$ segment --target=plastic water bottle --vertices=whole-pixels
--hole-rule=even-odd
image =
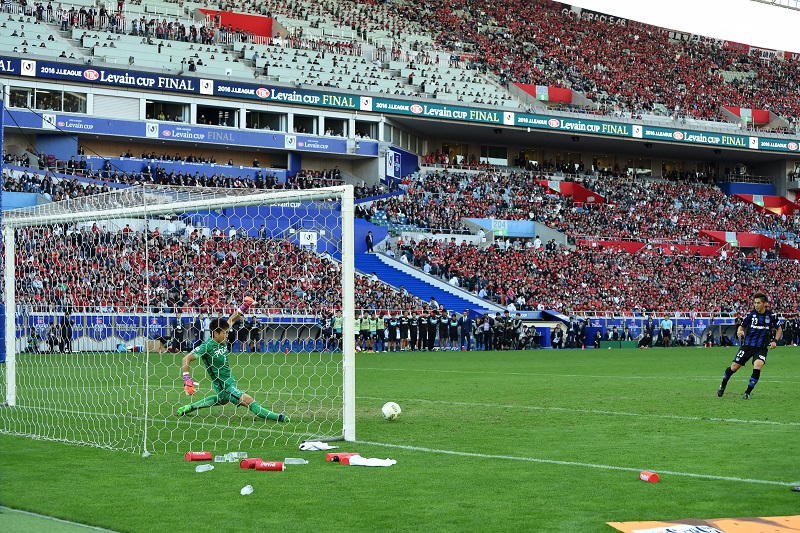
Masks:
[[[211,464],[201,464],[196,467],[195,471],[199,473],[201,472],[205,472],[210,471],[214,469],[214,466]]]
[[[288,465],[291,464],[296,464],[300,465],[304,464],[308,464],[308,461],[304,459],[300,458],[285,458],[283,462]]]
[[[240,490],[241,495],[249,495],[253,493],[253,488],[251,485],[247,485]]]
[[[222,463],[227,461],[227,460],[226,456],[214,456],[214,462],[217,463]]]

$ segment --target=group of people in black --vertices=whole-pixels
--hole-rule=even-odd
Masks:
[[[493,318],[489,313],[477,318],[473,329],[475,338],[476,350],[513,350],[537,348],[541,346],[540,336],[534,328],[525,326],[518,312],[513,318],[507,309],[502,315],[498,311]]]
[[[388,312],[381,318],[375,310],[363,312],[360,319],[355,320],[358,326],[356,344],[360,349],[373,352],[400,351],[446,351],[469,350],[473,348],[471,339],[474,323],[467,310],[459,317],[455,312],[449,313],[444,308],[437,309],[396,312]]]
[[[570,317],[569,322],[565,328],[558,326],[554,327],[551,331],[551,347],[555,349],[570,348],[582,348],[586,346],[586,330],[587,324],[585,320],[576,320],[575,317]],[[599,347],[599,341],[596,340],[596,347]]]
[[[442,308],[426,311],[420,310],[412,311],[390,312],[381,317],[376,310],[364,311],[356,321],[356,345],[359,350],[374,352],[399,351],[442,351],[501,350],[524,349],[538,347],[540,340],[534,330],[525,326],[520,316],[511,317],[509,311],[498,313],[493,317],[488,313],[473,319],[467,309],[460,315]]]
[[[796,316],[790,316],[785,319],[783,323],[783,337],[782,335],[783,344],[788,345],[797,345],[800,341],[800,317]]]
[[[26,339],[27,343],[25,350],[30,353],[52,353],[57,351],[61,353],[72,353],[72,345],[74,326],[74,321],[67,315],[58,318],[51,324],[44,323],[30,326],[28,335]]]
[[[177,353],[189,351],[209,338],[211,317],[206,313],[201,313],[193,319],[185,320],[179,312],[171,321],[169,338],[165,337],[157,337],[167,351]],[[237,321],[228,333],[228,343],[233,351],[263,351],[265,347],[263,343],[263,337],[261,325],[252,314],[248,320]],[[219,313],[220,318],[223,313]]]

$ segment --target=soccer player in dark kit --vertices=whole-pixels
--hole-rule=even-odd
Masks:
[[[749,400],[750,396],[760,377],[761,369],[766,362],[768,350],[776,348],[776,341],[782,338],[782,328],[776,315],[770,310],[766,309],[768,298],[763,292],[756,292],[753,296],[753,310],[745,318],[742,323],[737,329],[737,336],[743,340],[741,347],[736,354],[730,367],[726,368],[722,381],[717,393],[719,397],[723,396],[730,377],[749,360],[753,359],[753,371],[743,398]]]

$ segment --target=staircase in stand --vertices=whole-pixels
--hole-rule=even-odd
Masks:
[[[448,285],[437,278],[425,274],[420,271],[406,272],[397,267],[392,265],[393,260],[379,254],[364,253],[355,255],[355,266],[357,270],[366,275],[370,275],[374,272],[380,280],[398,289],[402,286],[411,294],[421,299],[426,303],[430,301],[431,295],[441,305],[451,312],[461,313],[466,309],[481,313],[490,311],[495,312],[503,308],[487,301],[481,300],[465,291]]]

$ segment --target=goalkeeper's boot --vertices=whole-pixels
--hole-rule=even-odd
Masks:
[[[723,396],[725,391],[725,387],[724,386],[720,386],[718,389],[717,393],[718,397],[722,397]]]
[[[184,405],[186,406],[179,407],[177,412],[179,417],[180,416],[184,416],[190,412],[191,412],[191,406],[189,405]]]
[[[748,400],[750,399],[750,394],[748,393],[744,393],[743,395],[743,399]]]
[[[277,421],[280,423],[287,423],[289,422],[289,418],[287,415],[283,414],[279,414],[278,417]]]

